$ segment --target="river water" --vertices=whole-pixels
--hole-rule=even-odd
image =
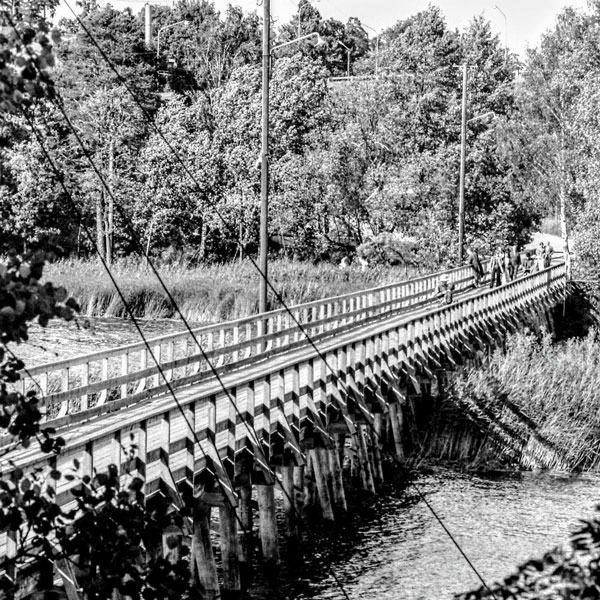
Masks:
[[[376,500],[372,506],[363,509],[341,535],[336,535],[320,544],[316,553],[305,558],[309,567],[269,592],[262,590],[255,596],[263,600],[288,599],[343,600],[342,586],[349,599],[398,600],[439,600],[480,587],[480,582],[413,486],[398,486],[391,493]],[[579,519],[592,517],[599,499],[600,475],[569,475],[542,473],[525,473],[494,475],[467,474],[442,470],[417,477],[415,483],[487,583],[500,581],[511,574],[516,566],[565,542]]]
[[[363,504],[341,531],[320,535],[300,565],[286,571],[272,588],[261,585],[251,590],[251,597],[260,600],[332,600],[345,598],[342,588],[350,599],[399,600],[440,600],[479,587],[480,582],[420,497],[413,486],[398,481],[384,496]],[[568,475],[541,473],[486,475],[457,473],[449,470],[437,470],[433,473],[417,476],[415,483],[487,582],[501,580],[512,572],[515,566],[566,541],[579,519],[591,517],[600,498],[600,474]],[[139,336],[134,326],[119,319],[94,319],[89,322],[80,319],[78,324],[53,323],[46,329],[31,328],[31,337],[35,343],[18,346],[13,349],[30,366],[137,341]],[[182,324],[167,320],[141,321],[145,335],[152,337],[183,329]]]

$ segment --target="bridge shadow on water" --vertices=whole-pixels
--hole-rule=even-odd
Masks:
[[[353,583],[354,578],[360,576],[360,569],[349,575],[347,567],[341,572],[338,568],[365,552],[365,544],[376,529],[377,536],[386,537],[386,532],[382,525],[386,520],[386,515],[392,511],[406,510],[418,504],[421,500],[412,485],[426,470],[415,471],[402,468],[390,461],[384,465],[387,482],[376,497],[359,489],[358,485],[347,488],[348,512],[344,515],[338,515],[336,524],[332,524],[320,519],[318,507],[307,510],[303,516],[300,540],[284,540],[281,549],[281,565],[278,571],[266,568],[261,562],[259,546],[255,548],[255,558],[253,567],[254,579],[243,598],[258,600],[296,600],[302,598],[344,598],[343,588]]]

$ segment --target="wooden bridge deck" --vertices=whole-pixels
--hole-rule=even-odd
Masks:
[[[76,458],[82,475],[106,470],[111,463],[117,465],[123,479],[135,473],[144,479],[144,492],[149,499],[159,492],[177,503],[181,486],[187,486],[206,504],[237,506],[240,488],[250,483],[273,484],[278,469],[309,464],[319,471],[319,447],[329,454],[330,477],[341,480],[339,459],[346,435],[364,466],[364,486],[374,492],[382,468],[377,463],[378,443],[368,429],[380,430],[387,418],[398,458],[402,458],[402,408],[408,388],[418,391],[423,380],[436,378],[436,371],[454,366],[477,349],[498,343],[508,332],[518,330],[565,297],[566,285],[565,264],[559,261],[547,269],[496,288],[472,288],[469,267],[449,271],[457,289],[453,304],[440,307],[431,297],[440,274],[291,308],[294,320],[283,309],[252,318],[151,340],[150,348],[139,344],[37,367],[29,371],[43,391],[49,419],[66,441],[66,450],[58,459],[57,469],[69,469]],[[20,466],[30,470],[44,464],[44,457],[32,448],[9,457]],[[73,500],[69,490],[79,482],[60,479],[57,487],[58,501],[68,507]],[[8,537],[0,535],[0,552],[10,553]],[[138,448],[133,464],[125,454],[131,444]],[[326,502],[327,490],[321,485],[319,498]],[[203,475],[207,470],[215,476],[210,484]],[[333,512],[324,506],[324,517],[333,519]],[[335,485],[328,504],[335,504]],[[25,380],[24,390],[33,385]]]

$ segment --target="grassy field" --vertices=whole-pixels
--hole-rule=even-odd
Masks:
[[[567,471],[597,469],[600,465],[600,337],[594,332],[587,337],[553,344],[548,336],[538,340],[531,334],[521,334],[510,339],[506,352],[496,351],[481,367],[465,370],[453,378],[448,393],[445,425],[438,429],[435,452],[440,457],[452,455],[454,459],[466,459],[472,466],[504,463],[529,469],[551,469]],[[455,419],[448,418],[454,407]]]
[[[233,262],[227,264],[192,267],[185,265],[167,265],[159,268],[160,275],[186,319],[197,323],[222,321],[243,317],[257,312],[259,274],[250,262]],[[273,286],[288,305],[292,305],[360,290],[417,275],[400,268],[370,268],[365,271],[351,267],[346,272],[334,265],[284,261],[272,261],[269,274]],[[64,287],[81,305],[83,314],[90,316],[121,317],[127,315],[124,306],[108,276],[98,261],[70,260],[51,263],[45,270],[46,279]],[[150,268],[141,260],[127,260],[116,263],[111,270],[120,288],[136,316],[147,318],[169,318],[175,315],[175,310]],[[272,308],[278,308],[277,300],[273,299]]]

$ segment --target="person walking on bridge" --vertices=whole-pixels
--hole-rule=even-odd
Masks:
[[[451,304],[453,300],[454,284],[450,281],[450,277],[447,273],[443,273],[440,277],[437,283],[435,291],[435,296],[441,305],[446,305]]]
[[[521,265],[521,255],[517,245],[515,244],[511,247],[510,254],[510,262],[509,266],[510,276],[511,280],[517,279],[519,268]]]
[[[531,255],[531,251],[527,251],[524,258],[522,262],[522,266],[525,277],[534,271],[534,260]]]
[[[474,287],[478,287],[484,275],[484,270],[479,256],[476,250],[471,246],[467,246],[467,262],[471,267],[473,271],[473,281]]]
[[[548,241],[544,250],[544,266],[545,268],[550,267],[552,261],[553,249],[553,248],[550,242]]]
[[[501,284],[502,273],[504,264],[504,253],[502,249],[499,245],[491,258],[489,263],[490,281],[490,288],[499,287]]]
[[[543,270],[544,266],[544,260],[545,250],[543,242],[540,242],[538,247],[536,249],[536,270],[539,271]]]

